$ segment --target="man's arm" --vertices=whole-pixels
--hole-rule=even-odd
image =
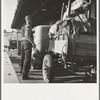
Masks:
[[[25,36],[32,45],[34,49],[36,46],[33,39],[32,38],[32,34],[31,36],[32,32],[32,28],[31,25],[27,24],[29,25],[26,25],[25,30]]]

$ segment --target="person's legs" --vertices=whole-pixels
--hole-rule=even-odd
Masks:
[[[29,69],[30,71],[31,63],[31,50],[29,49],[27,50],[25,50],[25,56],[23,65],[23,69],[22,73],[23,77],[27,77],[28,75]]]
[[[29,70],[30,70],[31,64],[31,50],[32,48],[29,42],[25,42],[27,43],[24,45],[24,50],[25,54],[24,58],[23,67],[22,74],[22,78],[27,78]]]

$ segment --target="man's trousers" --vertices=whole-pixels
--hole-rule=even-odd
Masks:
[[[22,78],[26,78],[28,75],[29,69],[30,71],[31,63],[31,57],[32,47],[31,43],[27,40],[22,40],[21,43],[21,70]]]

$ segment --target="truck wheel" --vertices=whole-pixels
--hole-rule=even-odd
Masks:
[[[54,78],[53,64],[53,60],[51,56],[51,55],[48,54],[44,57],[42,67],[43,79],[45,83],[52,83]]]

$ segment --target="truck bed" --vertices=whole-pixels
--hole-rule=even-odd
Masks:
[[[78,39],[76,41],[75,39],[75,43],[74,41],[72,45],[71,55],[84,56],[96,57],[96,36],[88,35],[79,35]]]

